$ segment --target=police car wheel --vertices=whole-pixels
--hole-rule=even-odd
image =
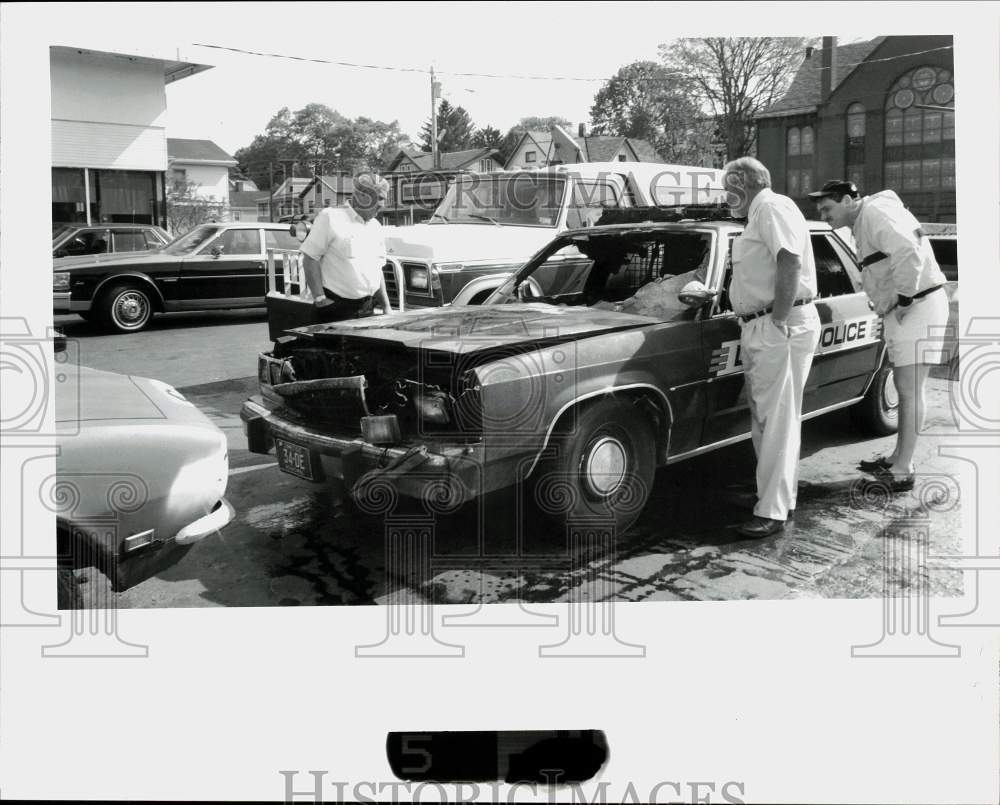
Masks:
[[[655,433],[648,418],[627,401],[603,400],[588,405],[565,417],[550,441],[546,456],[532,474],[531,497],[535,509],[546,519],[561,527],[583,520],[612,522],[620,534],[637,520],[648,500],[655,473]]]
[[[874,436],[884,436],[896,433],[898,426],[898,396],[894,383],[892,366],[888,364],[887,356],[885,356],[863,400],[852,408],[852,414],[855,421],[862,429]]]

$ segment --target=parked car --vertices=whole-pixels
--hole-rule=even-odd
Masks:
[[[247,400],[240,411],[251,452],[275,450],[282,471],[318,483],[329,477],[343,478],[358,498],[378,484],[387,484],[406,497],[450,495],[460,501],[522,483],[534,497],[557,500],[546,514],[564,523],[578,517],[609,517],[621,531],[637,518],[648,497],[655,469],[750,437],[750,418],[740,357],[739,325],[728,303],[732,244],[743,226],[729,219],[603,225],[566,231],[535,255],[481,306],[452,306],[293,329],[258,359],[259,394]],[[811,223],[818,278],[818,310],[823,327],[802,403],[806,419],[849,406],[869,433],[885,435],[897,429],[897,402],[881,335],[881,323],[860,287],[860,270],[848,248],[825,224]],[[659,278],[699,271],[711,301],[664,319],[614,309]]]
[[[56,224],[53,230],[53,258],[57,261],[54,265],[60,265],[59,260],[99,254],[114,254],[144,252],[157,249],[167,244],[170,240],[168,233],[160,227],[146,224],[100,224],[96,225],[74,224]]]
[[[250,223],[211,223],[198,226],[153,253],[134,255],[104,255],[54,271],[53,308],[56,313],[74,312],[89,320],[95,320],[114,332],[136,332],[146,328],[155,312],[263,307],[266,288],[266,261],[268,248],[297,250],[299,243],[289,234],[287,225],[264,222]]]
[[[958,278],[957,243],[957,224],[950,224],[925,223],[920,225],[931,243],[936,259],[946,278],[951,282],[957,282]]]
[[[946,346],[949,355],[948,368],[948,377],[956,381],[959,377],[959,304],[957,242],[957,224],[925,223],[921,225],[930,242],[937,261],[947,280],[945,288],[949,301],[948,335],[946,341]]]
[[[228,480],[227,437],[175,389],[161,381],[92,369],[67,362],[58,368],[65,377],[55,401],[57,433],[56,488],[51,496],[58,505],[57,524],[61,607],[73,606],[76,590],[71,570],[94,565],[108,577],[114,590],[125,590],[179,560],[194,543],[215,533],[233,520],[234,510],[224,496]]]

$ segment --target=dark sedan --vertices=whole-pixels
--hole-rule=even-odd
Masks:
[[[257,222],[253,223],[217,223],[200,225],[155,252],[133,255],[104,255],[54,271],[53,288],[53,308],[56,313],[72,312],[99,323],[113,332],[136,332],[146,328],[155,312],[263,307],[266,288],[267,249],[297,250],[299,243],[289,232],[287,224]]]
[[[53,228],[53,260],[66,260],[98,254],[146,252],[160,248],[170,242],[170,237],[166,231],[160,227],[149,224],[56,224]]]

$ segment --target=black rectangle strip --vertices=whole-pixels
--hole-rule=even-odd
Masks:
[[[493,781],[559,784],[587,781],[597,773],[609,756],[606,737],[602,730],[536,730],[532,731],[450,731],[390,732],[385,743],[388,760],[395,777],[406,781],[447,783]]]

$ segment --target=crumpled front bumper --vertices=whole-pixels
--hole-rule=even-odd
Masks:
[[[421,500],[444,509],[456,508],[480,495],[483,487],[481,455],[474,448],[457,445],[442,453],[429,451],[427,445],[414,443],[388,446],[372,444],[361,439],[330,435],[289,421],[267,408],[260,397],[252,397],[243,404],[240,414],[251,452],[270,453],[276,437],[303,446],[321,457],[325,476],[342,479],[359,505],[382,500],[388,486],[401,496]]]

